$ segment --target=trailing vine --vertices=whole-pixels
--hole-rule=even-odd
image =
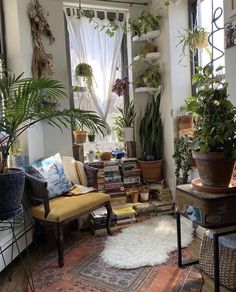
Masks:
[[[32,76],[35,78],[39,78],[46,77],[53,73],[53,58],[52,54],[46,53],[41,37],[42,35],[46,36],[49,40],[50,44],[54,42],[55,38],[52,33],[49,25],[47,21],[47,17],[48,15],[41,5],[38,0],[34,0],[34,1],[30,3],[28,11],[31,26],[32,40],[33,47],[32,68]]]

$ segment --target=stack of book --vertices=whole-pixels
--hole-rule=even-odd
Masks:
[[[125,195],[124,186],[124,184],[122,180],[122,177],[119,165],[116,161],[105,161],[103,167],[104,165],[104,174],[105,188],[105,192],[109,194],[114,197],[118,196],[122,196]]]
[[[137,216],[145,215],[149,215],[168,214],[173,213],[174,209],[174,203],[173,201],[168,203],[166,202],[159,201],[155,200],[151,200],[151,201],[143,203],[138,204],[133,206],[133,207],[136,212]]]
[[[107,227],[106,226],[107,216],[107,210],[105,207],[101,207],[91,212],[91,219],[90,219],[93,229],[94,230],[95,230]],[[116,224],[116,222],[117,218],[115,214],[113,212],[111,222],[111,226],[117,225]]]
[[[135,218],[136,212],[132,207],[133,206],[129,204],[125,204],[120,206],[115,206],[113,209],[114,214],[116,215],[117,221],[116,221],[118,226],[128,225],[129,224],[133,223],[137,221],[137,220],[136,216]]]
[[[135,158],[128,158],[122,160],[122,167],[123,177],[124,187],[128,189],[131,188],[138,187],[140,183],[140,180],[142,172],[141,168],[139,168],[138,160]]]

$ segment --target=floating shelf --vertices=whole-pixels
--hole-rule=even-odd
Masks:
[[[142,36],[135,36],[132,38],[133,42],[137,42],[146,41],[153,39],[159,36],[160,34],[160,30],[156,30],[148,32],[145,34],[140,35]]]
[[[81,93],[89,91],[87,89],[87,87],[75,86],[73,86],[72,90],[73,88],[73,92],[77,92]]]
[[[160,58],[161,56],[162,55],[158,52],[155,52],[151,53],[146,54],[145,58],[144,56],[144,61],[146,61],[150,63],[153,61],[154,61]],[[138,61],[140,59],[140,55],[134,57],[134,61]]]
[[[158,88],[142,87],[137,88],[135,89],[135,93],[147,93],[151,94],[158,93],[160,92],[162,87],[160,85]]]

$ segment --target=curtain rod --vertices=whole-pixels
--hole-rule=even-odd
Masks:
[[[129,2],[118,0],[111,0],[113,1],[107,0],[96,0],[96,2],[102,2],[117,3],[126,4],[130,4],[130,6],[134,5],[138,5],[147,6],[148,4],[147,2],[143,3],[136,2],[132,2],[128,1]]]

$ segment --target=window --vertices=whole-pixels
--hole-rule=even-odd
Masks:
[[[102,31],[102,33],[97,29],[91,28],[91,22],[96,28],[96,24],[85,19],[76,19],[78,12],[78,8],[67,7],[65,10],[69,34],[72,82],[72,86],[76,89],[73,94],[75,108],[79,108],[87,110],[91,110],[97,112],[104,120],[105,118],[111,129],[114,123],[114,116],[119,113],[116,107],[123,107],[124,103],[124,96],[118,96],[111,91],[111,84],[118,78],[122,78],[127,76],[128,60],[127,62],[127,46],[125,40],[127,35],[123,33],[124,26],[121,25],[119,30],[114,37],[111,38]],[[83,80],[78,81],[75,75],[76,66],[80,63],[88,63],[92,68],[94,77],[93,80],[92,90],[88,90],[86,84],[83,84]],[[118,11],[113,11],[105,9],[97,9],[92,9],[95,16],[95,21],[100,22],[117,19],[122,24],[127,17],[126,12]],[[111,134],[108,140],[115,141],[116,137],[115,133]],[[87,8],[83,8],[84,12],[92,13]],[[101,141],[104,138],[100,137]]]
[[[212,49],[211,45],[207,48],[201,49],[198,50],[198,56],[195,57],[195,66],[192,66],[193,70],[193,74],[197,72],[194,71],[194,67],[199,66],[203,67],[208,64],[211,60],[211,54],[213,54],[213,59],[220,58],[214,62],[214,68],[225,65],[225,61],[224,56],[220,57],[224,51],[224,29],[218,30],[216,26],[212,24],[212,20],[213,16],[216,18],[220,18],[216,21],[217,27],[224,28],[224,18],[223,14],[220,16],[221,11],[218,7],[223,10],[223,0],[204,0],[200,1],[194,0],[189,0],[190,16],[190,27],[197,26],[203,27],[207,32],[211,33],[212,31],[216,31],[211,38],[215,47]]]

